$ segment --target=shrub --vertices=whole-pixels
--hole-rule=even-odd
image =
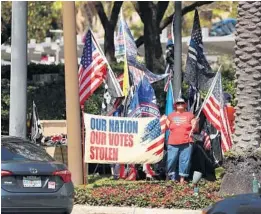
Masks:
[[[133,182],[125,181],[114,181],[107,179],[102,179],[101,181],[85,186],[80,186],[75,189],[75,204],[85,204],[99,206],[129,206],[146,207],[165,208],[200,209],[206,207],[222,198],[217,195],[220,184],[217,182],[202,182],[200,186],[199,196],[194,196],[192,187],[188,185],[183,186],[178,183],[172,182],[152,181],[154,182],[138,181]]]
[[[65,96],[64,65],[43,65],[30,64],[28,67],[28,74],[27,97],[27,116],[30,120],[30,114],[32,111],[32,102],[34,101],[37,107],[38,112],[40,120],[61,120],[66,119],[66,107]],[[10,66],[2,66],[1,93],[1,134],[8,135],[9,131],[9,119],[10,97]],[[85,106],[85,112],[92,114],[100,114],[101,109],[101,105],[103,94],[103,87],[99,87],[93,95],[86,101]],[[37,74],[44,74],[47,73],[55,73],[59,74],[59,80],[44,84],[32,82],[32,75]]]

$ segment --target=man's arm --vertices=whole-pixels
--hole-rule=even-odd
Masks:
[[[199,118],[194,118],[191,120],[191,124],[193,128],[193,132],[198,132],[199,130]]]

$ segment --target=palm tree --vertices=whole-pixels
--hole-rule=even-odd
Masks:
[[[260,181],[261,183],[261,98],[261,2],[239,2],[238,9],[238,16],[236,28],[235,53],[235,63],[237,87],[236,92],[236,97],[237,101],[236,110],[235,133],[233,137],[234,141],[234,146],[230,155],[227,159],[225,166],[227,171],[222,181],[221,190],[222,193],[242,193],[251,191],[252,173],[255,173]]]

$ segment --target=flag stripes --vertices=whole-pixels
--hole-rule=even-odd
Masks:
[[[218,104],[216,99],[212,96],[211,96],[206,104],[203,109],[204,114],[205,114],[209,121],[210,122],[211,122],[216,129],[219,130],[221,129],[220,116],[220,112]]]
[[[94,92],[103,82],[106,76],[107,70],[107,65],[102,54],[100,52],[93,38],[93,36],[90,30],[89,30],[86,36],[85,40],[85,44],[83,49],[83,53],[78,74],[79,80],[79,89],[80,105],[84,105],[84,103]]]
[[[211,142],[210,137],[206,131],[202,130],[201,134],[203,135],[203,146],[206,150],[210,150],[211,148]]]
[[[170,85],[172,75],[169,73],[169,75],[167,79],[166,83],[164,87],[164,92],[167,92],[169,87],[169,83]]]
[[[147,152],[152,150],[154,149],[156,150],[154,154],[157,155],[162,155],[162,154],[164,150],[165,133],[166,129],[166,122],[167,118],[166,115],[163,115],[160,120],[161,130],[161,135],[159,136],[155,139],[152,141],[155,141],[155,143],[151,145],[151,146],[147,148]]]
[[[232,146],[232,141],[226,119],[225,114],[225,109],[224,104],[222,87],[221,80],[221,75],[218,71],[216,80],[213,84],[212,92],[210,93],[209,97],[205,98],[207,99],[202,109],[206,117],[211,124],[220,132],[221,136],[221,145],[223,152],[225,152],[229,150]]]

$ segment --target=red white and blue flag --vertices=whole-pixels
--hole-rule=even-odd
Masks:
[[[203,137],[203,146],[205,150],[210,150],[211,148],[211,142],[209,134],[206,132],[208,131],[202,130],[201,133]]]
[[[223,94],[221,79],[221,73],[219,72],[218,71],[217,75],[214,80],[212,91],[208,97],[205,99],[207,99],[203,107],[203,111],[208,121],[220,132],[221,136],[221,145],[223,152],[225,152],[231,149],[232,145],[232,141],[231,134],[229,128],[225,110]]]
[[[89,30],[85,38],[85,44],[83,49],[83,53],[81,59],[78,75],[79,79],[79,89],[80,105],[83,106],[85,101],[91,96],[98,87],[102,84],[106,77],[107,71],[107,67],[106,62],[103,55],[100,52],[95,42],[92,34],[90,30]]]
[[[145,136],[144,134],[146,140],[149,139],[152,141],[152,145],[151,146],[147,148],[147,152],[151,151],[151,150],[155,149],[154,155],[163,155],[164,147],[165,136],[166,126],[166,121],[167,117],[164,115],[159,119],[155,119],[149,123],[147,129],[151,131],[149,133],[147,132],[145,131]],[[147,136],[146,134],[147,133]]]

